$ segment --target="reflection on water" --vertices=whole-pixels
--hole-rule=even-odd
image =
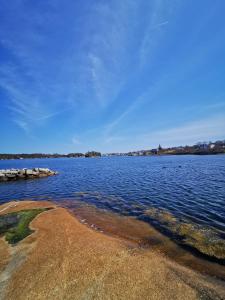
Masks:
[[[52,199],[60,202],[64,199],[69,199],[75,203],[76,201],[94,205],[98,208],[103,209],[126,216],[133,216],[138,219],[146,220],[162,231],[167,230],[178,242],[187,244],[208,255],[224,259],[225,219],[225,154],[215,156],[174,156],[152,157],[115,157],[96,159],[85,159],[81,158],[75,159],[36,159],[0,161],[0,168],[47,167],[59,172],[58,176],[35,180],[0,183],[0,202],[5,202],[15,199],[28,199],[41,200]]]

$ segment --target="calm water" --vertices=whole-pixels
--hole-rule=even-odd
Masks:
[[[217,230],[222,237],[225,230],[225,154],[215,156],[173,156],[151,157],[117,157],[89,159],[80,158],[74,159],[33,159],[0,161],[0,169],[9,168],[17,168],[48,167],[59,172],[58,176],[32,180],[4,183],[0,183],[0,204],[14,199],[53,199],[59,201],[70,198],[72,202],[81,201],[93,204],[100,208],[108,209],[123,214],[141,217],[150,207],[169,212],[179,220],[189,222]]]

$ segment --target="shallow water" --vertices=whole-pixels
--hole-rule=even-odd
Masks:
[[[125,215],[131,215],[150,222],[157,228],[170,230],[175,219],[177,224],[190,224],[196,231],[200,230],[213,240],[217,239],[224,242],[225,235],[225,155],[207,156],[193,156],[131,157],[117,157],[89,159],[82,158],[70,159],[36,159],[0,161],[0,169],[8,168],[39,167],[48,167],[59,172],[59,175],[41,179],[3,183],[0,184],[0,202],[6,202],[15,199],[32,199],[36,200],[45,199],[53,199],[57,201],[68,199],[93,204],[98,207]],[[166,220],[161,217],[166,215],[160,212],[167,213]],[[170,214],[173,221],[167,219]],[[153,208],[154,213],[150,213]]]
[[[196,257],[192,250],[191,252],[179,246],[173,241],[145,222],[139,220],[134,217],[126,216],[122,216],[116,213],[112,213],[107,210],[98,209],[94,206],[89,204],[76,201],[65,200],[60,204],[69,209],[72,214],[83,224],[96,231],[121,239],[126,242],[128,247],[138,249],[157,252],[170,259],[188,267],[210,276],[225,280],[225,269],[223,265],[219,265],[213,261],[207,261],[201,256]]]

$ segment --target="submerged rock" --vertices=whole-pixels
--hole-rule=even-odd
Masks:
[[[196,224],[188,222],[188,221],[183,219],[181,220],[177,218],[173,215],[167,211],[157,208],[150,208],[144,212],[144,216],[148,216],[152,220],[157,222],[158,226],[164,229],[171,234],[175,235],[174,237],[179,243],[184,245],[189,246],[198,251],[202,254],[220,260],[225,260],[225,241],[220,232],[214,228]]]
[[[25,169],[12,169],[0,170],[0,182],[10,181],[14,180],[25,179],[33,178],[37,178],[55,175],[59,173],[46,168],[37,168],[29,169],[23,168]]]

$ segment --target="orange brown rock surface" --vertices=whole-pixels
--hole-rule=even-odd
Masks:
[[[167,258],[153,249],[142,249],[120,238],[109,236],[89,228],[80,222],[65,209],[46,201],[42,202],[22,201],[24,202],[12,202],[0,206],[0,215],[17,210],[44,207],[51,207],[53,208],[40,214],[31,222],[31,227],[35,232],[23,240],[12,250],[11,246],[7,245],[3,238],[0,239],[0,273],[9,276],[2,286],[2,299],[18,300],[31,299],[125,299],[198,299],[203,296],[207,299],[225,299],[225,291],[224,282],[202,275]],[[15,264],[14,268],[7,268],[11,258],[11,265]],[[0,286],[3,279],[0,274]],[[21,257],[19,263],[17,257]]]

